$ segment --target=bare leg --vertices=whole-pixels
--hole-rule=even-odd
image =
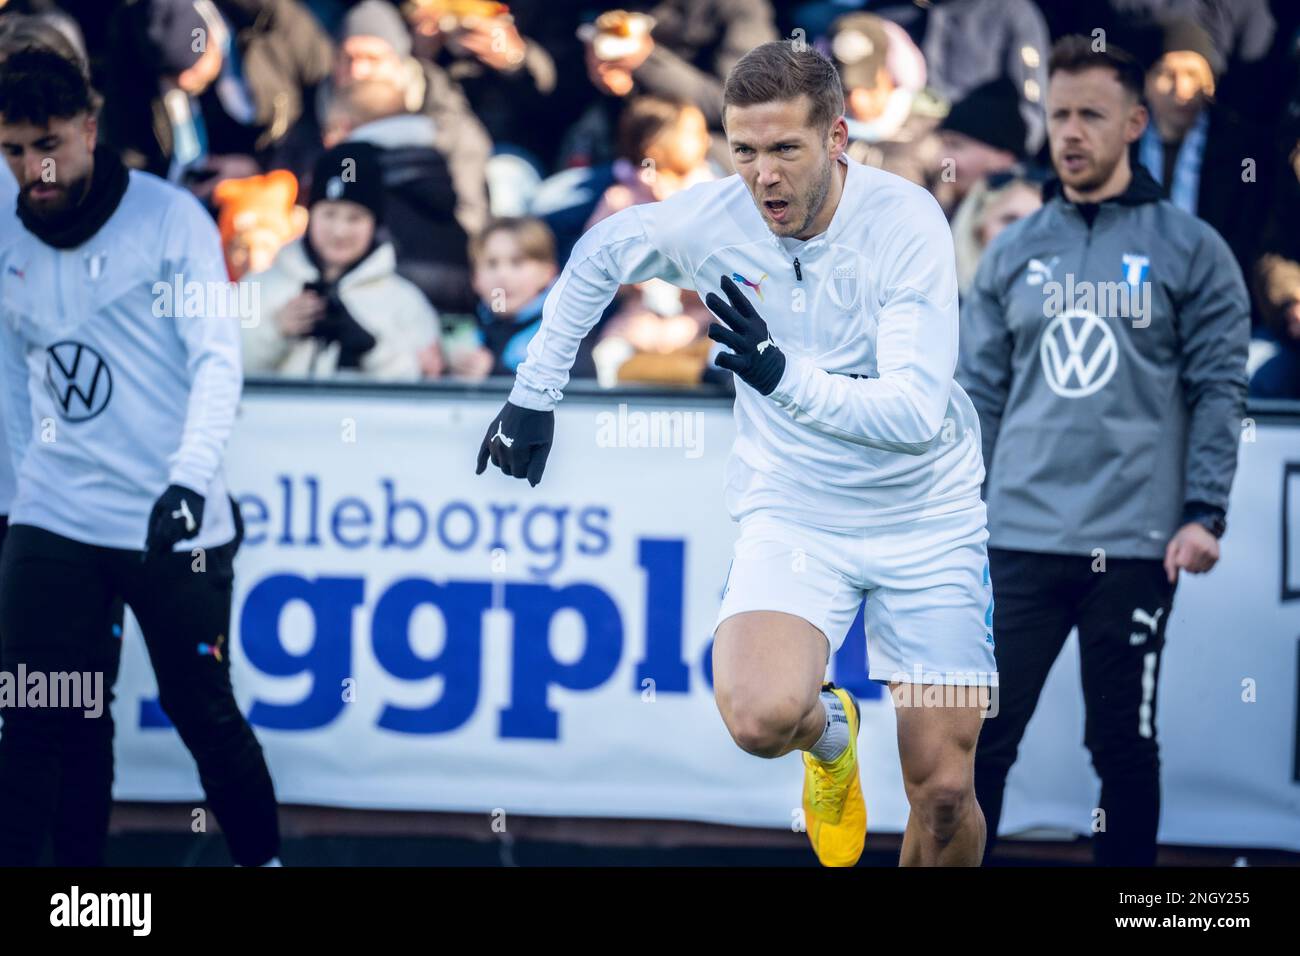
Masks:
[[[756,756],[775,758],[795,750],[806,750],[814,745],[825,729],[825,710],[819,698],[828,660],[829,646],[823,633],[801,617],[774,611],[754,611],[735,614],[718,625],[713,648],[714,693],[723,721],[739,747]]]
[[[899,747],[904,783],[911,808],[900,854],[900,866],[979,866],[986,837],[985,820],[974,794],[974,752],[982,722],[980,705],[922,706],[911,685],[903,685],[900,692],[912,705],[902,706],[895,697]],[[900,685],[892,684],[891,689],[897,696]]]

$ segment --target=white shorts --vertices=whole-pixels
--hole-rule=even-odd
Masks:
[[[736,613],[764,610],[785,612],[805,619],[825,635],[833,655],[843,643],[865,597],[865,624],[870,680],[924,684],[997,685],[992,628],[993,597],[988,568],[985,505],[981,503],[951,514],[919,518],[891,528],[837,533],[801,525],[762,512],[743,519],[715,628]],[[865,639],[860,631],[852,639]]]

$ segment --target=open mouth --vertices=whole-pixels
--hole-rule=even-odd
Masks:
[[[789,207],[788,201],[782,200],[770,199],[763,202],[763,206],[769,216],[774,220],[778,222],[784,221]]]
[[[1083,169],[1087,162],[1087,158],[1084,154],[1073,152],[1068,152],[1062,155],[1062,164],[1068,171],[1075,172]]]

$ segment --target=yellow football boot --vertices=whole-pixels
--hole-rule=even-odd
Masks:
[[[852,694],[827,682],[822,688],[840,699],[849,723],[849,744],[841,755],[833,761],[824,762],[803,751],[805,770],[802,802],[808,837],[820,862],[827,867],[850,867],[856,864],[863,850],[866,832],[867,814],[860,782],[857,754],[857,740],[860,724],[860,711]]]

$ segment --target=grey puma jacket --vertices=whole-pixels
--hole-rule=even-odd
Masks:
[[[991,547],[1066,554],[1088,554],[1101,547],[1111,557],[1162,558],[1169,538],[1184,520],[1225,512],[1235,469],[1247,387],[1246,364],[1250,324],[1248,296],[1241,272],[1225,241],[1210,226],[1161,199],[1159,185],[1137,164],[1127,192],[1097,206],[1078,206],[1065,199],[1057,182],[1047,184],[1042,209],[1004,230],[984,253],[970,296],[962,303],[958,379],[975,405],[981,426]]]

